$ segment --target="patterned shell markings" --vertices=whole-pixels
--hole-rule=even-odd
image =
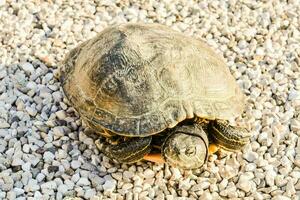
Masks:
[[[164,129],[173,127],[182,120],[196,116],[211,119],[227,119],[242,114],[244,97],[221,57],[215,54],[207,45],[200,41],[184,35],[164,26],[155,24],[125,24],[106,29],[96,37],[83,43],[69,53],[64,62],[65,72],[63,83],[64,90],[70,101],[84,119],[97,126],[106,128],[120,135],[133,136],[145,136],[154,134]]]

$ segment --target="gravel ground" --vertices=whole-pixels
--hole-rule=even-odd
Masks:
[[[148,1],[137,3],[122,0],[116,1],[100,0],[92,2],[75,0],[65,1],[10,1],[0,0],[0,165],[0,199],[60,199],[70,196],[76,196],[83,199],[137,199],[141,200],[156,199],[242,199],[253,200],[272,199],[277,200],[300,199],[300,27],[300,4],[298,0],[280,1],[257,1],[248,0],[208,1]],[[246,125],[253,135],[250,144],[241,152],[210,157],[209,161],[203,172],[184,171],[164,165],[154,165],[150,163],[138,163],[134,165],[117,164],[110,161],[96,149],[92,139],[84,135],[85,129],[76,113],[67,104],[56,76],[58,71],[59,63],[67,52],[81,42],[92,37],[109,25],[131,21],[156,22],[165,24],[194,37],[202,38],[218,52],[224,56],[234,76],[248,98],[247,107],[242,117],[237,119],[237,123]]]

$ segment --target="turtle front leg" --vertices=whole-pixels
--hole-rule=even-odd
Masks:
[[[227,121],[220,120],[216,120],[211,122],[210,122],[208,130],[209,134],[212,138],[213,140],[213,144],[218,145],[216,146],[220,147],[225,150],[231,151],[235,151],[243,148],[249,141],[250,135],[248,131],[244,128],[231,126]],[[211,151],[216,151],[217,147],[213,146]]]
[[[151,136],[149,137],[136,137],[125,139],[127,140],[120,141],[119,140],[117,144],[111,144],[104,139],[99,139],[95,141],[95,143],[99,150],[105,154],[108,158],[114,159],[121,163],[133,163],[143,159],[143,157],[151,151],[151,144],[152,138]]]

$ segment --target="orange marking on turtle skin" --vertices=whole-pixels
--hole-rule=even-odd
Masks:
[[[157,153],[152,153],[151,155],[151,153],[146,155],[142,158],[145,160],[160,164],[166,163],[165,162],[163,158],[162,158],[161,154]]]
[[[209,154],[213,154],[219,150],[219,147],[218,146],[214,144],[210,144],[209,147]]]

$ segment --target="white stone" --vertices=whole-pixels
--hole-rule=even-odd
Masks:
[[[276,195],[276,196],[271,199],[273,200],[292,200],[290,198],[282,195]]]
[[[151,169],[146,169],[144,172],[144,176],[146,179],[151,178],[153,178],[155,174]]]
[[[270,185],[268,186],[273,186],[274,184],[275,178],[277,174],[276,173],[273,169],[271,169],[267,171],[265,176],[266,184]]]
[[[11,127],[9,126],[11,125],[4,120],[0,118],[0,129],[3,129]]]
[[[27,73],[33,74],[35,70],[32,64],[27,62],[23,63],[21,63],[20,66],[23,70]]]
[[[24,162],[22,159],[18,158],[13,158],[12,165],[13,166],[21,166],[25,163]]]
[[[80,167],[81,166],[81,162],[77,160],[73,160],[71,163],[71,167],[74,169],[76,169]]]
[[[7,73],[5,69],[1,69],[0,67],[0,80],[6,77],[7,75]]]
[[[29,162],[26,163],[22,165],[22,170],[25,171],[30,171],[31,169],[31,163]]]
[[[0,191],[0,198],[4,199],[6,196],[6,192],[4,192]]]
[[[125,191],[130,189],[133,188],[133,184],[129,183],[125,183],[122,187],[123,191],[124,189]]]
[[[295,132],[300,131],[300,119],[291,119],[291,130]]]
[[[61,92],[57,91],[52,93],[53,98],[56,102],[60,102],[62,100],[62,96]]]
[[[107,176],[104,176],[105,182],[103,185],[103,189],[106,191],[113,191],[116,187],[117,182],[109,175],[105,175]]]
[[[93,187],[98,187],[103,185],[105,181],[105,179],[101,177],[94,175],[91,177],[90,178],[90,179],[92,183]]]
[[[13,189],[16,194],[16,196],[18,196],[24,194],[25,190],[24,192],[24,189],[15,187],[14,189]]]
[[[237,185],[238,188],[246,192],[249,192],[251,189],[252,184],[250,184],[254,182],[250,180],[253,178],[253,174],[247,173],[244,174],[240,175]]]
[[[96,195],[96,190],[94,189],[88,189],[86,190],[84,195],[85,199],[90,199]]]
[[[9,191],[13,189],[14,179],[13,181],[12,177],[7,174],[0,174],[0,191]]]
[[[80,177],[79,173],[77,173],[73,175],[71,179],[73,182],[77,182],[80,178]]]
[[[37,190],[34,194],[34,199],[42,199],[43,197],[43,195],[38,191]]]
[[[125,171],[123,172],[123,176],[125,179],[129,179],[133,178],[134,174],[133,172],[129,171]]]
[[[63,110],[59,110],[61,111],[58,111],[55,113],[58,118],[58,119],[63,120],[66,118],[66,112]]]
[[[299,100],[300,98],[300,91],[296,90],[291,90],[288,97],[289,100]]]
[[[60,138],[64,136],[64,128],[60,126],[59,127],[55,127],[53,128],[53,132],[55,139],[56,139]]]
[[[173,177],[174,180],[177,180],[182,177],[180,170],[177,168],[171,168],[171,170]]]
[[[42,182],[44,180],[45,176],[43,173],[39,173],[36,177],[36,179],[38,182]]]
[[[51,189],[52,190],[57,188],[57,183],[56,185],[55,181],[48,181],[50,182],[46,182],[42,184],[41,183],[41,187],[42,191],[44,189]]]
[[[65,151],[61,149],[58,149],[58,152],[56,154],[56,158],[59,160],[64,159],[68,157],[68,153]]]
[[[32,117],[36,116],[37,112],[38,111],[34,108],[30,107],[26,107],[26,110],[30,116],[34,116]]]
[[[8,193],[7,191],[6,198],[9,200],[15,200],[16,198],[16,193],[13,191],[9,191]]]
[[[80,186],[86,186],[90,185],[90,181],[86,178],[85,177],[81,177],[76,184]]]
[[[291,197],[295,195],[296,194],[295,185],[293,182],[294,181],[288,181],[287,185],[286,186],[286,195],[289,197]],[[299,180],[298,178],[297,180]]]
[[[244,158],[249,162],[253,162],[254,161],[258,158],[258,154],[255,152],[250,151],[252,152],[248,152],[243,155]]]
[[[213,200],[213,198],[210,192],[209,191],[205,191],[200,197],[199,200]]]
[[[32,192],[36,191],[40,189],[40,185],[38,184],[37,180],[33,179],[31,179],[29,180],[27,185],[25,185],[25,188],[24,188],[26,192]]]
[[[210,183],[206,181],[204,182],[199,183],[201,189],[202,188],[204,190],[208,188],[209,188],[210,184]]]
[[[54,160],[55,156],[54,154],[48,151],[46,151],[43,156],[44,161],[47,163],[52,162]]]
[[[220,191],[224,190],[227,186],[228,182],[228,180],[224,178],[219,184],[219,189]]]
[[[67,179],[65,182],[65,183],[68,187],[70,191],[71,190],[73,189],[75,185],[73,181],[72,183],[72,181]]]

